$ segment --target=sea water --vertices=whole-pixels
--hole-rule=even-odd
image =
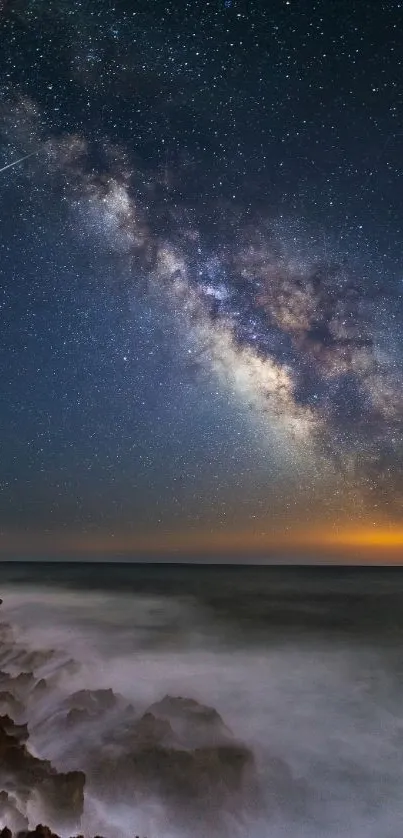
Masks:
[[[0,565],[1,617],[12,626],[19,646],[27,650],[54,650],[76,665],[57,672],[57,690],[48,689],[44,711],[52,721],[29,719],[30,737],[28,746],[34,754],[51,760],[58,770],[70,770],[75,731],[57,730],[57,706],[61,689],[66,694],[83,689],[111,688],[132,703],[139,713],[167,694],[193,698],[216,709],[235,735],[253,750],[263,794],[269,789],[269,767],[274,759],[281,760],[304,789],[305,805],[299,812],[287,805],[233,825],[233,834],[261,838],[308,838],[320,836],[358,838],[400,838],[403,832],[403,571],[398,568],[277,567],[149,565],[56,562]],[[164,819],[164,808],[156,799],[139,808],[126,801],[111,805],[87,795],[81,830],[88,835],[159,838],[177,837]],[[35,672],[52,682],[53,657]],[[80,731],[80,748],[84,750],[95,744]],[[18,660],[10,663],[15,673],[20,665]]]

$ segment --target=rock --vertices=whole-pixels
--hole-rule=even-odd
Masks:
[[[224,810],[236,812],[246,807],[255,806],[258,796],[258,785],[253,754],[247,746],[235,740],[217,712],[191,699],[177,699],[168,696],[160,702],[156,703],[127,731],[126,748],[107,754],[101,749],[94,753],[87,769],[89,784],[108,800],[131,800],[134,805],[144,799],[156,796],[163,800],[175,817],[181,812],[197,811],[197,818],[204,818],[208,811],[220,812]]]
[[[35,678],[32,672],[22,672],[17,676],[13,676],[6,672],[0,671],[0,689],[8,691],[18,700],[20,701],[25,699],[35,684]]]
[[[19,742],[27,742],[29,734],[28,732],[28,728],[26,724],[17,725],[9,715],[5,714],[6,715],[0,715],[0,731],[3,731],[10,736],[14,737]]]
[[[24,651],[23,656],[23,664],[26,669],[30,671],[38,669],[53,659],[57,657],[56,651],[52,649],[47,650],[35,650],[28,652]]]
[[[8,662],[12,662],[14,667],[17,663],[19,667],[27,672],[32,672],[50,661],[56,653],[52,650],[41,651],[37,650],[28,651],[23,647],[19,647],[14,644],[9,647],[9,649],[4,659]]]
[[[230,743],[233,739],[232,733],[224,723],[220,715],[215,709],[202,704],[193,699],[166,695],[162,700],[151,705],[149,711],[157,718],[169,721],[176,735],[185,746],[191,748],[209,745],[216,745]]]
[[[12,682],[16,689],[23,690],[28,689],[34,685],[35,678],[32,672],[21,672],[20,674],[12,679],[11,678]]]
[[[73,728],[84,723],[87,725],[105,718],[106,714],[114,714],[119,713],[120,719],[123,719],[127,710],[132,708],[122,696],[114,693],[112,689],[98,690],[82,690],[73,694],[66,699],[61,706],[61,709],[69,708],[65,718],[65,723],[68,728]],[[102,736],[106,733],[108,729],[109,719],[107,724],[105,719]]]
[[[101,689],[97,690],[81,690],[74,693],[67,699],[66,704],[73,709],[82,709],[87,711],[91,714],[97,714],[112,709],[116,706],[118,699],[112,689]]]
[[[80,819],[83,811],[84,799],[85,773],[78,771],[72,771],[67,773],[60,773],[56,772],[44,778],[38,787],[39,792],[45,801],[48,816],[56,821],[65,825],[72,824],[76,824]]]
[[[195,799],[204,800],[207,804],[215,807],[225,805],[229,796],[233,793],[242,793],[247,771],[253,772],[254,762],[252,754],[244,746],[222,746],[197,749],[190,751],[157,747],[144,749],[136,755],[131,755],[130,760],[132,774],[136,779],[136,783],[148,789],[159,787],[163,789],[165,797],[187,804]]]
[[[158,746],[173,746],[179,743],[177,739],[170,723],[167,719],[158,719],[152,712],[147,711],[142,717],[131,726],[126,738],[126,743],[130,748],[134,747],[143,749]]]
[[[81,708],[72,708],[68,713],[65,720],[67,726],[70,727],[76,727],[76,726],[92,720],[93,718],[87,709]]]
[[[7,792],[3,791],[0,794],[0,817],[1,821],[6,822],[13,832],[28,829],[28,821],[19,810],[16,802]]]
[[[1,716],[0,721],[0,782],[7,791],[22,795],[28,796],[35,791],[39,794],[41,800],[49,817],[63,823],[73,825],[77,823],[83,812],[85,775],[79,771],[64,773],[58,773],[47,760],[38,759],[31,754],[24,743],[27,738],[28,732],[25,725],[17,726],[9,716]]]
[[[50,828],[41,824],[36,826],[35,830],[29,831],[23,834],[25,836],[18,836],[18,838],[59,838],[56,834],[52,832]]]

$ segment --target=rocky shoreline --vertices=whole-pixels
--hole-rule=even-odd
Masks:
[[[209,829],[210,834],[226,835],[223,816],[241,817],[243,812],[258,807],[260,793],[254,756],[250,748],[235,737],[216,710],[190,698],[167,695],[140,713],[122,696],[110,689],[83,689],[70,692],[65,685],[76,673],[77,664],[70,659],[62,660],[55,650],[28,650],[16,641],[12,628],[7,623],[0,623],[0,818],[1,838],[19,837],[56,838],[59,830],[65,835],[82,833],[86,794],[110,806],[122,803],[135,808],[149,801],[158,801],[167,814],[168,823],[183,828],[193,823],[193,834]],[[41,742],[63,743],[63,758],[42,759]],[[119,835],[116,829],[108,838]],[[40,818],[42,823],[32,830]]]
[[[189,697],[167,695],[149,705],[135,706],[123,695],[111,688],[82,688],[89,680],[79,663],[60,650],[36,648],[9,624],[3,621],[0,625],[0,822],[1,838],[51,838],[107,834],[109,838],[134,838],[137,831],[150,835],[170,834],[217,838],[233,835],[235,825],[248,833],[247,824],[257,817],[269,818],[277,812],[301,812],[306,800],[306,785],[293,777],[286,763],[274,756],[265,762],[264,781],[252,749],[230,730],[217,710]],[[123,826],[112,816],[117,810],[125,812]]]

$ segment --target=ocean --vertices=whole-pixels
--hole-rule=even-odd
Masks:
[[[123,730],[124,700],[138,717],[166,695],[194,700],[216,710],[233,736],[252,753],[261,796],[258,807],[229,815],[222,833],[253,838],[337,838],[401,838],[403,831],[403,572],[400,568],[273,567],[149,564],[32,562],[0,564],[1,619],[12,627],[14,654],[7,643],[0,654],[0,668],[14,675],[26,670],[29,661],[36,680],[44,678],[47,686],[39,701],[28,701],[29,750],[64,771],[86,766],[97,748],[116,754],[116,729]],[[165,800],[154,790],[140,799],[115,787],[112,772],[108,799],[90,788],[86,795],[80,831],[88,836],[98,834],[114,838],[177,838],[196,833],[196,825],[185,827],[168,812]],[[67,725],[62,710],[71,697],[83,691],[111,690],[121,701],[93,722]],[[273,797],[273,774],[277,764],[283,773],[283,795]],[[33,803],[28,812],[32,827],[38,812]],[[125,742],[130,749],[130,725],[126,723]]]

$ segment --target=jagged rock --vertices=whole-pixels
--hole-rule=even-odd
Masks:
[[[52,649],[48,650],[34,650],[29,652],[23,651],[22,654],[23,665],[25,669],[32,671],[38,669],[45,664],[57,656],[57,652]]]
[[[81,708],[72,708],[68,713],[65,720],[67,726],[75,728],[76,726],[89,721],[93,718],[87,709]]]
[[[247,746],[235,740],[216,711],[190,699],[178,699],[167,696],[162,701],[152,705],[149,711],[127,732],[126,749],[106,755],[101,751],[94,754],[87,771],[90,784],[100,793],[110,799],[130,799],[134,800],[156,795],[175,811],[196,806],[200,812],[211,808],[215,811],[222,808],[235,809],[244,805],[255,804],[258,796],[258,787],[253,754]]]
[[[19,742],[27,742],[29,734],[28,732],[28,728],[26,724],[17,725],[11,717],[7,714],[3,715],[0,715],[0,731],[4,731],[8,735],[14,737]]]
[[[68,728],[74,727],[84,723],[88,724],[100,720],[107,713],[114,713],[118,712],[122,719],[127,710],[132,709],[125,699],[111,689],[100,689],[98,690],[80,690],[68,697],[62,704],[61,709],[69,708],[65,718],[65,723]]]
[[[66,773],[54,773],[43,779],[38,788],[41,795],[44,799],[49,817],[56,820],[60,823],[68,824],[69,823],[74,824],[78,822],[83,812],[84,800],[84,796],[85,774],[79,770]]]
[[[73,709],[80,709],[88,711],[91,714],[97,714],[104,711],[112,709],[116,706],[119,697],[114,693],[112,689],[101,689],[97,690],[81,690],[74,693],[67,699],[66,704]]]
[[[151,705],[149,712],[158,719],[169,721],[178,739],[187,747],[193,748],[201,746],[225,744],[230,743],[233,739],[233,735],[229,729],[224,723],[219,713],[213,708],[204,705],[193,699],[166,695],[162,700]]]
[[[213,806],[225,804],[229,795],[235,792],[242,794],[247,771],[253,772],[254,766],[253,756],[245,746],[221,746],[210,748],[202,748],[191,751],[158,747],[143,749],[136,755],[131,755],[129,760],[132,775],[140,785],[148,789],[159,786],[168,798],[178,799],[185,804],[198,798]],[[158,784],[154,781],[158,776]]]
[[[54,769],[49,761],[36,758],[28,750],[23,741],[27,736],[27,729],[25,725],[17,726],[9,716],[2,716],[0,720],[0,782],[7,791],[27,795],[36,789],[50,817],[55,817],[60,822],[75,824],[81,816],[83,810],[85,775],[79,771],[64,773],[59,773]]]
[[[5,791],[0,791],[0,820],[7,823],[13,832],[28,829],[28,821],[19,810],[16,801]]]
[[[15,684],[16,689],[25,690],[33,686],[35,681],[33,673],[29,671],[25,671],[27,672],[22,672],[17,676],[11,679],[14,686]]]
[[[128,745],[140,748],[147,748],[157,746],[173,746],[178,744],[177,739],[170,723],[167,719],[157,718],[152,712],[147,711],[141,718],[132,725],[129,732],[126,740]]]
[[[18,838],[59,838],[59,836],[55,833],[47,826],[40,824],[36,826],[35,830],[28,831],[22,834],[19,834]]]
[[[19,647],[13,644],[8,649],[3,657],[3,662],[12,662],[13,666],[17,664],[23,669],[28,672],[32,672],[50,661],[57,653],[53,650],[36,650],[28,651],[23,647]]]
[[[35,683],[35,677],[32,672],[23,672],[16,676],[13,676],[6,672],[0,671],[0,687],[3,691],[6,690],[10,692],[19,701],[24,700]]]

